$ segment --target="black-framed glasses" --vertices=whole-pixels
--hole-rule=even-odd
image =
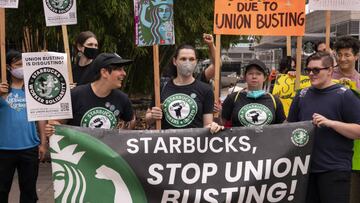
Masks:
[[[319,74],[321,70],[329,69],[331,67],[318,68],[320,67],[316,67],[314,68],[305,68],[304,70],[307,75],[309,75],[311,72],[315,75]]]

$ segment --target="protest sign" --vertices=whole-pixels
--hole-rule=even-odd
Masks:
[[[212,136],[207,128],[155,131],[126,131],[94,129],[66,126],[56,126],[56,132],[50,139],[55,195],[55,202],[67,202],[71,200],[75,202],[139,202],[143,203],[174,202],[191,203],[198,202],[237,202],[241,203],[260,202],[280,202],[305,203],[306,188],[313,141],[313,125],[309,122],[302,122],[271,126],[228,129]]]
[[[0,8],[18,8],[18,6],[19,0],[0,0]]]
[[[135,27],[136,46],[149,46],[157,44],[160,45],[171,45],[175,43],[174,20],[173,4],[173,0],[134,0]]]
[[[66,54],[62,53],[48,52],[35,52],[31,53],[23,53],[22,59],[24,70],[24,79],[28,120],[31,121],[42,120],[65,119],[72,118],[72,110],[69,85],[67,68],[66,67],[67,59]]]
[[[214,33],[217,34],[240,35],[285,36],[303,36],[305,31],[305,0],[278,0],[258,1],[236,0],[215,0],[214,25]]]
[[[358,0],[309,0],[309,5],[308,5],[310,10],[343,10],[347,11],[354,10],[360,10],[360,1]]]
[[[296,94],[295,83],[295,77],[291,76],[287,74],[279,74],[276,79],[272,93],[273,95],[278,96],[283,105],[285,115],[288,116],[289,111],[291,103]],[[353,90],[356,94],[360,95],[356,87],[356,83],[353,81],[347,80],[343,80],[341,81],[333,79],[333,82],[341,84],[348,88]],[[300,84],[299,89],[301,89],[312,86],[311,85],[310,80],[308,76],[301,75],[300,78]]]
[[[77,24],[76,2],[76,0],[43,0],[43,6],[45,15],[46,25],[47,26],[68,25],[73,24]]]
[[[296,94],[295,83],[296,78],[287,74],[279,74],[276,79],[272,93],[273,95],[278,96],[283,105],[285,115],[288,116],[289,111],[292,101]],[[309,77],[301,75],[300,78],[300,89],[311,86]]]

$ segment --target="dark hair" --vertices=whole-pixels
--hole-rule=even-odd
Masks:
[[[163,76],[168,77],[174,78],[177,77],[177,71],[176,67],[173,63],[173,60],[170,60],[170,62],[167,68],[167,69],[163,75]],[[192,46],[188,44],[183,44],[178,47],[177,48],[174,55],[173,55],[172,59],[174,58],[176,59],[178,57],[179,53],[182,49],[190,49],[194,51],[195,55],[195,57],[197,57],[195,48]]]
[[[334,65],[334,61],[332,56],[327,52],[316,52],[308,57],[306,61],[306,68],[310,62],[311,61],[317,60],[321,60],[324,67],[333,67]]]
[[[9,92],[11,92],[11,87],[12,79],[11,75],[12,77],[10,70],[11,72],[11,64],[12,64],[22,59],[22,53],[16,50],[9,50],[6,55],[6,66],[7,64],[6,73],[6,78],[9,85]]]
[[[74,51],[74,56],[75,60],[77,58],[77,54],[79,53],[78,47],[76,46],[80,45],[83,46],[87,39],[91,38],[92,37],[96,39],[97,39],[96,35],[93,32],[89,31],[84,31],[80,33],[77,37],[73,45]]]
[[[318,41],[315,45],[315,52],[318,52],[318,48],[321,44],[325,44],[326,46],[326,42],[324,41]],[[333,41],[330,41],[330,45],[329,43],[330,47],[330,49],[333,49],[333,44],[334,46]]]
[[[289,56],[285,56],[287,57],[282,58],[279,64],[279,72],[283,74],[287,74],[288,72],[288,71],[292,70],[291,64],[293,60],[296,66],[296,61],[293,57]]]
[[[118,70],[124,68],[124,66],[108,65],[110,66],[104,67],[104,69],[110,74],[111,74],[113,70]],[[100,69],[92,78],[92,80],[86,81],[85,82],[85,83],[89,83],[99,80],[101,77],[101,70],[102,68],[100,68]]]
[[[360,45],[359,40],[353,37],[349,36],[342,36],[344,37],[340,37],[336,40],[335,45],[336,51],[339,51],[340,49],[351,48],[354,55],[357,55],[359,53],[359,49]]]

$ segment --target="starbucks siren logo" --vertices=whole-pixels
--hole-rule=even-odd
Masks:
[[[309,136],[308,132],[304,129],[298,128],[299,129],[295,129],[292,133],[291,139],[294,145],[299,146],[297,147],[302,147],[306,145],[307,144],[309,140]]]
[[[63,14],[67,12],[72,8],[73,4],[73,0],[46,0],[46,4],[49,9],[53,12],[59,14]]]
[[[189,125],[194,119],[197,113],[198,109],[198,107],[194,99],[186,94],[185,94],[180,93],[169,96],[163,103],[163,107],[166,121],[172,125],[176,127],[183,127]]]
[[[245,126],[260,126],[269,124],[273,121],[273,117],[272,113],[269,108],[264,105],[255,103],[251,103],[246,105],[241,108],[238,114],[238,118],[242,125]]]
[[[54,197],[57,202],[127,202],[131,203],[136,202],[146,202],[146,198],[142,188],[136,176],[125,160],[118,156],[118,154],[101,142],[90,136],[85,136],[79,132],[73,132],[71,136],[66,136],[54,135],[50,137],[50,144],[52,163],[52,169],[54,185]],[[92,158],[95,156],[102,156],[96,161]],[[73,142],[78,144],[70,144]]]
[[[85,127],[96,128],[111,129],[115,127],[116,127],[117,121],[117,116],[119,115],[119,111],[115,111],[114,114],[111,110],[101,107],[96,107],[87,111],[82,118],[81,123],[80,121],[80,126]]]
[[[54,104],[62,100],[66,92],[66,84],[64,76],[60,72],[53,68],[48,67],[44,67],[37,70],[31,75],[29,80],[28,87],[30,94],[34,99],[40,103],[47,105]]]

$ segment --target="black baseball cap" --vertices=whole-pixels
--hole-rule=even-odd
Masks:
[[[110,66],[120,67],[128,65],[132,63],[133,61],[129,59],[124,59],[117,54],[115,53],[101,53],[94,59],[88,68],[88,69],[81,78],[80,81],[77,81],[79,85],[86,84],[95,81],[97,76],[102,68],[106,68]]]
[[[249,68],[254,66],[256,67],[266,75],[270,74],[269,73],[269,71],[265,64],[261,61],[257,59],[253,59],[255,60],[251,60],[247,66],[245,68],[245,75],[246,73],[247,72]]]
[[[123,59],[122,57],[115,53],[101,53],[95,58],[91,65],[94,72],[94,73],[98,73],[101,69],[102,68],[106,68],[111,65],[119,67],[125,66],[130,64],[133,63],[133,60],[127,59]]]

